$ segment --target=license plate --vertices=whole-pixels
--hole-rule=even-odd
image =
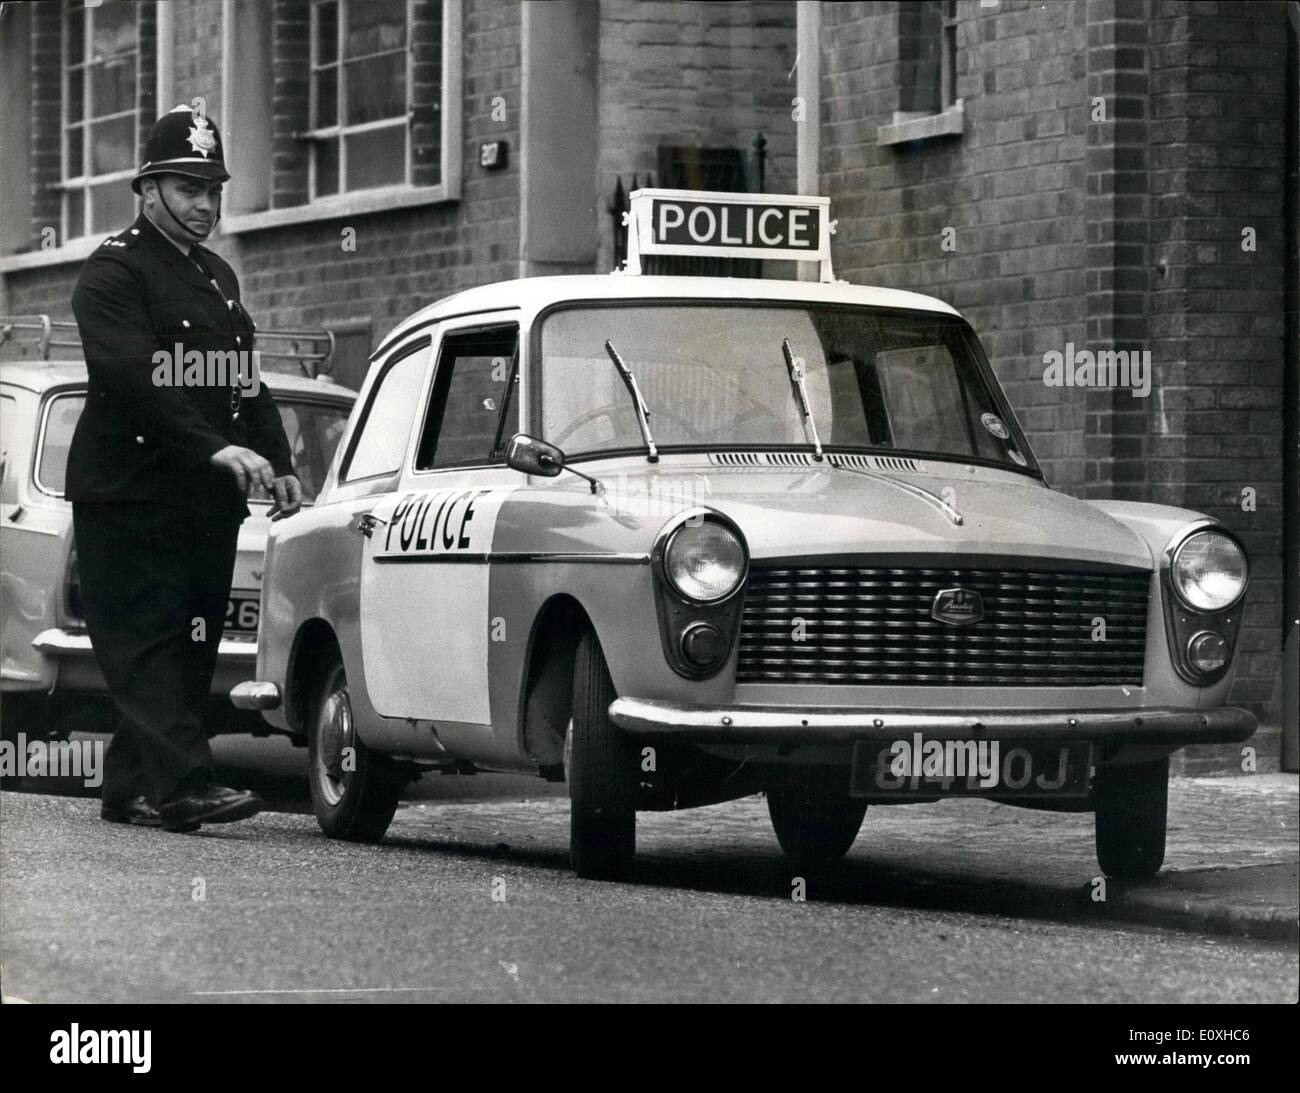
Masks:
[[[241,596],[235,595],[228,599],[224,628],[225,632],[242,633],[256,633],[260,614],[260,596]]]
[[[923,734],[914,733],[894,740],[859,741],[854,746],[850,793],[856,797],[892,798],[953,796],[1040,797],[1081,797],[1087,795],[1091,763],[1091,744],[1085,741],[1049,742],[1044,741],[952,740],[926,739]]]

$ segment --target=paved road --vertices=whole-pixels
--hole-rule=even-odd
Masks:
[[[689,813],[643,815],[638,829],[643,869],[634,884],[577,881],[567,869],[564,800],[513,796],[458,803],[414,799],[402,808],[383,846],[365,847],[326,841],[309,815],[271,811],[247,823],[180,836],[102,824],[93,799],[11,792],[0,795],[0,955],[4,994],[34,1001],[245,1001],[710,1000],[1296,1002],[1298,966],[1295,948],[1119,925],[1087,897],[1086,816],[1056,817],[1059,827],[1031,829],[1014,854],[980,853],[1014,811],[982,802],[947,802],[940,821],[953,834],[944,842],[918,836],[914,808],[875,809],[845,868],[833,882],[810,885],[807,902],[793,901],[791,872],[776,847],[758,798]]]

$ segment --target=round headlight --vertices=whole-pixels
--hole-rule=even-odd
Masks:
[[[1190,535],[1175,551],[1171,568],[1171,580],[1176,593],[1186,606],[1199,611],[1218,611],[1230,607],[1241,597],[1247,583],[1247,562],[1243,552],[1233,539],[1219,531],[1207,530]]]
[[[708,603],[723,599],[732,593],[743,579],[746,563],[744,546],[735,533],[719,521],[706,518],[693,525],[687,522],[673,533],[664,555],[664,570],[673,587],[683,596],[691,600]]]

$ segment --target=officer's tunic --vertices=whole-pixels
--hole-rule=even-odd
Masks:
[[[252,448],[270,462],[277,477],[294,473],[289,449],[274,401],[263,384],[255,397],[241,397],[228,386],[166,386],[155,381],[172,373],[161,369],[154,353],[232,352],[253,351],[254,326],[238,304],[239,284],[229,265],[206,247],[193,247],[204,272],[142,215],[130,229],[105,241],[85,262],[72,297],[89,373],[87,401],[69,449],[66,494],[73,504],[84,613],[92,645],[123,719],[106,756],[103,802],[113,806],[142,794],[156,805],[211,780],[211,756],[200,712],[209,690],[225,618],[240,523],[249,510],[233,476],[209,463],[212,454],[232,443]]]

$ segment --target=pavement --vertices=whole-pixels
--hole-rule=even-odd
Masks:
[[[1295,774],[1272,774],[1170,779],[1166,858],[1162,871],[1151,882],[1127,883],[1103,878],[1095,856],[1092,813],[1051,813],[976,800],[950,799],[931,804],[871,807],[847,862],[870,869],[872,900],[907,906],[1010,912],[1027,917],[1100,919],[1269,941],[1300,943],[1300,782]],[[638,819],[639,860],[651,871],[658,854],[671,855],[676,869],[700,846],[711,862],[708,886],[726,885],[726,874],[717,874],[716,850],[719,844],[733,844],[740,861],[762,852],[774,840],[763,799],[755,797],[718,806],[675,813],[640,813]],[[429,825],[454,832],[458,844],[495,843],[506,852],[519,842],[564,843],[567,831],[567,801],[551,799],[483,806],[450,802],[409,804],[400,809],[388,838],[416,833],[427,840]],[[862,899],[856,870],[821,880],[815,897]]]

